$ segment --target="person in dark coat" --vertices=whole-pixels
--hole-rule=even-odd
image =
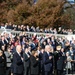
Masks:
[[[46,45],[44,55],[43,53],[43,57],[44,69],[44,75],[49,75],[53,73],[51,73],[52,65],[52,56],[50,54],[50,46],[48,45]]]
[[[0,49],[0,75],[5,75],[5,63],[4,65],[5,60],[3,56],[3,53]]]
[[[2,46],[6,46],[5,37],[3,35],[1,38],[0,44],[1,48]]]
[[[62,75],[63,73],[64,66],[65,64],[65,59],[66,59],[63,47],[60,52],[58,54],[57,67],[57,75]],[[59,67],[59,65],[60,65],[60,66]]]
[[[30,75],[30,56],[28,52],[29,51],[28,48],[26,48],[24,54],[23,52],[23,56],[24,60],[23,59],[24,65],[24,75]]]
[[[65,66],[65,53],[63,48],[60,47],[62,46],[58,46],[57,45],[56,50],[57,51],[53,52],[54,58],[54,62],[53,60],[54,66],[53,71],[54,69],[54,74],[58,75],[62,75],[63,73],[63,69]]]
[[[40,53],[39,54],[40,65],[40,69],[41,75],[44,75],[44,66],[43,59],[44,49],[41,49]]]
[[[21,53],[21,47],[22,46],[18,45],[17,44],[16,51],[13,56],[13,62],[12,67],[12,71],[14,75],[23,75],[23,59],[20,53]]]
[[[1,49],[3,53],[4,61],[4,65],[6,70],[6,56],[4,52],[5,52],[5,46],[3,45]]]
[[[30,70],[31,71],[31,75],[39,75],[39,58],[36,56],[38,56],[38,52],[36,51],[32,51],[32,54],[30,58],[31,65]]]

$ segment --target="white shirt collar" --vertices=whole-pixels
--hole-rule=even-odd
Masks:
[[[17,50],[18,55],[21,56],[19,52]]]

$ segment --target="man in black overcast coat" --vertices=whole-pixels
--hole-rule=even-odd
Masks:
[[[23,60],[24,64],[24,75],[30,75],[30,55],[28,53],[28,48],[26,48],[24,53],[23,54],[24,62]]]
[[[16,48],[16,51],[13,56],[13,62],[12,71],[14,75],[23,75],[23,57],[22,59],[20,52],[21,54],[21,46],[19,44]]]

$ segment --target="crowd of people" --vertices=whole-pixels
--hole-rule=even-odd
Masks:
[[[70,41],[65,38],[55,38],[55,36],[54,35],[47,38],[45,38],[41,35],[40,37],[39,35],[39,40],[36,35],[34,35],[31,37],[28,36],[28,35],[21,32],[20,34],[14,37],[11,36],[13,35],[10,35],[6,33],[5,33],[2,35],[0,35],[0,75],[56,75],[54,74],[60,75],[64,75],[64,72],[67,71],[66,73],[72,73],[72,70],[74,65],[75,55],[75,40],[73,37]],[[73,63],[73,67],[72,64],[72,62]]]
[[[11,24],[11,21],[10,23],[2,24],[1,24],[0,28],[5,27],[7,29],[11,29],[17,31],[22,31],[33,32],[37,32],[46,33],[59,34],[67,34],[65,35],[75,34],[75,30],[69,29],[65,29],[61,27],[58,28],[58,30],[55,28],[51,28],[53,27],[43,29],[38,26],[38,27],[31,26],[31,27],[27,25],[28,26],[24,25],[17,25]]]
[[[70,74],[71,72],[72,74],[75,69],[74,67],[75,67],[75,39],[73,38],[70,40],[66,39],[68,38],[62,37],[57,37],[57,38],[53,35],[49,36],[45,38],[46,37],[42,35],[37,38],[37,36],[35,35],[31,36],[31,37],[27,34],[23,32],[20,33],[20,34],[13,37],[12,38],[12,34],[9,35],[9,34],[5,32],[3,35],[0,35],[0,75],[65,75],[66,73]],[[18,26],[18,28],[10,25],[9,26],[5,25],[5,26],[7,29],[11,29],[19,31],[23,28],[26,29],[23,31],[30,31],[34,29],[35,31],[35,29],[32,25],[32,29],[27,26]],[[38,28],[37,27],[35,32],[41,30]]]

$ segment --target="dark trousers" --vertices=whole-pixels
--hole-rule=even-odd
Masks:
[[[50,72],[45,72],[45,75],[50,75]]]
[[[7,67],[6,70],[6,75],[10,75],[11,74],[11,70],[10,67]]]
[[[44,67],[42,67],[41,70],[41,75],[45,75],[44,71]]]
[[[71,74],[72,72],[69,68],[68,70],[68,74]]]
[[[63,70],[57,70],[57,75],[63,75]]]
[[[30,75],[30,68],[28,67],[29,68],[25,68],[24,75]]]

